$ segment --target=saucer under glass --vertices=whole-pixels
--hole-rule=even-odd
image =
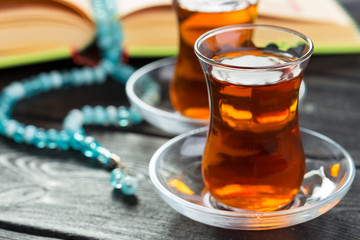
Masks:
[[[166,132],[173,134],[178,134],[204,126],[209,122],[205,120],[195,119],[183,116],[174,110],[171,104],[169,96],[169,85],[174,69],[176,58],[172,57],[158,60],[148,64],[138,69],[129,79],[126,85],[126,93],[131,104],[133,106],[137,108],[145,120],[152,125]],[[159,87],[161,96],[159,103],[155,105],[147,103],[144,99],[148,86],[156,84]],[[304,97],[307,90],[303,81],[299,91],[299,103]]]
[[[295,225],[315,218],[325,213],[337,204],[344,196],[350,187],[355,175],[355,168],[351,156],[337,143],[325,136],[311,130],[301,129],[301,133],[306,159],[306,173],[299,193],[293,201],[284,209],[272,212],[237,212],[220,209],[205,187],[202,179],[201,168],[201,160],[206,138],[207,127],[203,127],[180,135],[170,140],[158,149],[152,157],[149,166],[150,177],[156,189],[165,202],[178,212],[196,221],[209,225],[223,228],[245,230],[260,230],[280,228]]]

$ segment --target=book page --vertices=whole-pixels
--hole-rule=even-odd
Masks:
[[[258,16],[290,19],[291,20],[298,21],[313,22],[326,23],[340,25],[347,25],[351,24],[351,19],[338,3],[334,0],[260,0],[258,7]]]
[[[172,1],[170,0],[117,0],[117,5],[119,14],[121,17],[136,11],[150,7],[161,6],[167,6],[171,5]]]
[[[258,11],[259,16],[278,18],[287,19],[295,21],[326,23],[340,25],[351,25],[352,20],[340,5],[334,0],[259,0]],[[169,7],[172,3],[172,0],[117,0],[117,5],[120,18],[133,12],[151,7],[168,5]],[[91,0],[54,0],[82,11],[87,15],[92,18]]]
[[[278,18],[284,18],[299,21],[326,23],[341,25],[349,25],[352,21],[348,15],[340,5],[334,0],[259,0],[258,11],[259,16],[273,17]],[[171,5],[173,0],[118,0],[118,9],[121,17],[138,10],[150,7],[165,5]]]
[[[139,10],[157,6],[170,6],[172,2],[171,0],[115,0],[117,1],[117,5],[119,16],[122,17],[131,13],[135,12]],[[56,1],[63,4],[82,12],[90,18],[93,19],[93,16],[91,0],[54,0]]]

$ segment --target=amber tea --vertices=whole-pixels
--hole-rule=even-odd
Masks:
[[[298,116],[298,95],[306,64],[312,52],[311,47],[306,47],[303,43],[297,48],[289,48],[289,52],[280,49],[271,41],[265,46],[264,36],[271,38],[273,27],[275,33],[282,30],[276,27],[255,25],[250,24],[245,27],[223,28],[217,36],[216,29],[210,34],[200,38],[196,44],[197,55],[201,61],[209,88],[210,104],[210,124],[202,164],[202,171],[205,184],[213,197],[222,205],[234,210],[272,211],[281,209],[292,201],[299,191],[305,171],[305,159],[299,131]],[[283,41],[290,41],[290,46],[294,43],[299,42],[300,37],[296,36],[292,39],[273,38]],[[311,52],[303,58],[304,52]],[[247,38],[239,40],[239,36]],[[215,52],[209,49],[217,49]],[[266,32],[263,36],[262,30]]]
[[[170,96],[173,108],[185,116],[200,119],[209,119],[209,113],[208,98],[205,79],[199,62],[194,52],[194,44],[197,38],[204,33],[212,29],[223,26],[235,24],[249,23],[253,22],[256,16],[256,5],[257,1],[241,0],[230,1],[232,5],[224,6],[220,3],[213,3],[208,1],[192,0],[176,0],[174,6],[178,17],[179,25],[179,33],[180,37],[179,46],[179,53],[173,77],[170,86]],[[229,1],[222,1],[228,3]]]
[[[207,142],[207,147],[204,154],[202,167],[206,184],[214,198],[228,206],[250,210],[260,210],[267,211],[274,210],[289,203],[296,195],[302,182],[305,169],[304,160],[304,155],[300,139],[297,115],[298,91],[301,81],[301,75],[283,82],[272,84],[261,82],[256,85],[245,85],[241,79],[232,79],[232,83],[225,79],[214,69],[209,79],[212,86],[211,90],[213,111],[212,123]],[[252,62],[255,66],[261,62],[278,63],[284,60],[273,54],[266,54],[256,50],[245,52],[243,56],[231,57],[226,53],[223,57],[225,62],[235,64],[239,62]],[[257,84],[256,80],[251,84]]]

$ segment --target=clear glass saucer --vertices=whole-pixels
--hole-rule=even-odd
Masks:
[[[149,169],[150,178],[159,194],[166,203],[178,212],[191,219],[209,225],[228,229],[251,230],[261,230],[281,228],[290,226],[314,219],[330,210],[342,199],[349,189],[355,176],[355,168],[352,158],[340,145],[327,137],[311,130],[301,129],[301,135],[306,157],[306,173],[299,193],[292,203],[284,209],[272,212],[236,212],[219,209],[203,184],[201,170],[201,160],[206,138],[207,126],[180,135],[170,140],[158,149],[151,158]]]
[[[182,133],[207,125],[208,121],[190,118],[182,116],[182,115],[174,110],[171,104],[169,96],[169,85],[173,72],[176,59],[177,58],[172,57],[166,58],[155,61],[140,68],[130,77],[126,85],[126,93],[131,104],[133,106],[138,110],[146,121],[152,125],[166,132],[176,135]],[[156,85],[160,90],[161,95],[159,103],[154,105],[144,100],[146,96],[146,91],[149,85]],[[299,95],[300,103],[305,96],[306,90],[304,82],[303,82],[300,88]]]

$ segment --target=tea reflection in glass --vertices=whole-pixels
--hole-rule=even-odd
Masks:
[[[179,52],[174,74],[170,86],[170,96],[172,104],[175,110],[188,117],[200,119],[209,119],[209,106],[205,80],[199,63],[194,51],[194,44],[197,38],[204,33],[212,29],[223,26],[236,24],[251,23],[255,20],[258,0],[174,0],[173,3],[178,19],[178,26],[180,38],[179,41]]]
[[[298,115],[298,95],[305,68],[314,48],[310,39],[299,33],[291,30],[273,26],[246,24],[221,28],[209,32],[201,36],[195,45],[195,51],[202,65],[207,82],[210,101],[210,124],[202,164],[202,170],[204,181],[211,194],[221,205],[235,210],[272,211],[280,209],[290,203],[297,194],[301,185],[305,170],[305,159],[299,132]]]

